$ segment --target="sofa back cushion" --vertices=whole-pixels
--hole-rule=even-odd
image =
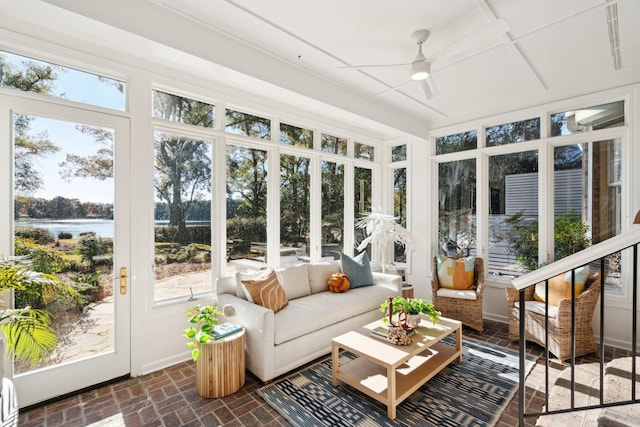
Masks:
[[[311,289],[309,280],[308,267],[309,264],[304,263],[291,267],[278,269],[276,271],[279,281],[283,288],[289,300],[300,298],[311,294]]]
[[[314,263],[312,264],[308,264],[308,274],[311,293],[314,294],[320,292],[328,291],[329,287],[328,282],[332,275],[341,271],[340,265],[336,263]]]

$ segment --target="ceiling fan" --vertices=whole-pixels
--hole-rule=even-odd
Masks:
[[[417,44],[418,50],[416,57],[411,62],[398,64],[384,64],[350,65],[339,67],[344,68],[358,69],[409,66],[410,68],[410,80],[388,90],[395,90],[404,85],[413,81],[419,81],[428,100],[431,99],[439,93],[432,76],[431,68],[434,63],[446,62],[446,59],[458,58],[468,56],[471,50],[482,46],[482,44],[486,43],[509,31],[510,28],[508,23],[502,19],[497,19],[475,31],[474,31],[459,39],[429,57],[425,57],[422,51],[422,46],[427,40],[430,34],[429,30],[423,29],[415,31],[410,35],[410,39]]]

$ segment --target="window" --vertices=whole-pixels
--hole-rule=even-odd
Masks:
[[[344,138],[340,138],[332,136],[326,134],[322,134],[321,143],[321,151],[323,152],[336,154],[343,155],[347,155],[347,140]]]
[[[227,109],[225,115],[225,130],[230,133],[239,135],[243,135],[256,138],[269,140],[271,137],[271,123],[269,119],[264,118],[237,111]]]
[[[407,159],[407,148],[406,144],[402,144],[404,145],[400,145],[392,147],[392,157],[391,161],[393,162],[406,161]]]
[[[399,224],[406,228],[407,224],[407,168],[397,168],[393,170],[394,178],[394,192],[393,196],[394,202],[394,215],[397,219],[398,224]],[[394,246],[394,253],[393,258],[394,262],[406,263],[406,255],[404,246],[396,243]]]
[[[214,105],[156,90],[153,90],[153,117],[174,122],[182,123],[211,128],[214,126],[215,118],[215,109]]]
[[[540,119],[537,118],[527,120],[495,126],[486,129],[486,145],[490,147],[522,142],[539,139],[540,137]]]
[[[212,242],[211,214],[212,210],[213,140],[189,136],[182,130],[154,131],[154,217],[155,283],[154,298],[158,301],[213,290],[213,284],[211,272]],[[215,109],[213,105],[196,100],[171,94],[153,89],[153,117],[166,121],[165,127],[171,127],[174,122],[205,128],[213,128]],[[187,281],[180,278],[187,273],[196,273]]]
[[[476,235],[475,231],[476,187],[476,164],[474,158],[456,161],[440,163],[438,169],[438,252],[453,256],[466,256],[475,254]]]
[[[370,213],[372,209],[372,169],[356,167],[354,169],[354,217],[355,218],[354,225],[357,221]],[[361,241],[367,237],[365,229],[354,227],[354,236],[355,248],[359,245]],[[368,254],[371,260],[370,244],[367,250]]]
[[[311,130],[289,125],[282,123],[280,126],[280,143],[290,145],[300,147],[313,149],[313,131]]]
[[[477,148],[477,131],[473,130],[474,131],[465,132],[453,135],[436,138],[436,154],[444,154],[469,150]]]
[[[267,233],[267,152],[259,149],[243,147],[236,145],[227,145],[227,152],[226,197],[227,203],[226,240],[227,238],[226,257],[227,261],[226,274],[231,275],[238,271],[261,268],[266,265]]]
[[[364,159],[372,161],[376,160],[375,159],[375,148],[372,146],[356,142],[355,141],[354,153],[354,157],[360,159]]]
[[[280,222],[281,266],[285,266],[291,262],[297,263],[296,254],[306,257],[310,257],[310,212],[311,206],[310,201],[311,181],[310,158],[306,157],[290,155],[281,155],[280,162]],[[289,257],[283,259],[284,255]]]
[[[212,142],[183,135],[155,132],[155,174],[154,185],[155,215],[155,299],[160,300],[212,290],[211,267],[211,210]],[[179,280],[180,275],[196,271],[206,272],[187,281]]]
[[[489,244],[487,273],[495,276],[515,277],[538,268],[538,160],[536,151],[526,151],[510,154],[491,156],[489,160]]]
[[[327,161],[321,161],[322,175],[322,182],[321,203],[322,217],[321,221],[322,239],[322,259],[339,259],[343,248],[344,222],[344,172],[345,168],[343,164]]]
[[[125,94],[126,84],[118,80],[26,57],[7,52],[0,51],[0,86],[29,92],[33,92],[57,98],[123,111],[125,110]]]
[[[619,101],[611,103],[570,111],[553,114],[551,116],[551,136],[555,136],[566,135],[578,132],[591,131],[600,129],[620,126],[624,126],[625,121],[624,112],[624,101]]]
[[[599,243],[621,233],[622,178],[621,169],[621,139],[601,141],[556,147],[554,151],[555,196],[554,251],[554,259],[558,260],[594,244]],[[620,253],[607,257],[605,286],[609,291],[622,292],[622,285],[620,279]]]

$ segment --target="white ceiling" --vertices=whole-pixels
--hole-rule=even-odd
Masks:
[[[110,48],[194,67],[214,64],[239,73],[219,73],[229,84],[246,85],[248,81],[237,76],[250,77],[257,94],[271,95],[284,102],[329,106],[337,111],[361,116],[414,135],[424,136],[427,129],[640,81],[640,0],[406,0],[393,2],[380,0],[112,0],[108,1],[43,0],[49,3],[102,23],[81,28],[77,19],[66,31],[84,31],[89,35],[95,29],[94,42],[108,44]],[[417,47],[409,36],[417,29],[428,29],[431,35],[423,47],[424,55],[433,61],[432,78],[440,94],[432,99],[426,98],[419,83],[409,80],[409,66],[359,69],[340,68],[349,65],[410,63],[416,55]],[[607,6],[617,5],[622,68],[614,70],[607,23]],[[497,27],[496,21],[507,25],[508,32],[481,38],[483,28]],[[140,41],[153,42],[153,49],[141,46]],[[103,24],[116,29],[118,33],[107,32]],[[65,31],[57,22],[57,32]],[[459,44],[460,38],[471,43]]]

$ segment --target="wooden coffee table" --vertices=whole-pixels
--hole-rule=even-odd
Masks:
[[[388,409],[388,417],[394,420],[396,416],[396,406],[455,359],[462,363],[462,323],[456,320],[441,317],[441,322],[435,325],[429,320],[422,319],[416,333],[412,338],[414,343],[404,347],[387,342],[384,338],[373,337],[371,331],[377,326],[389,326],[381,321],[373,322],[358,330],[349,332],[332,339],[332,385],[337,386],[342,381],[386,405]],[[339,361],[340,349],[346,350],[358,356],[340,366]],[[456,347],[441,342],[443,338],[454,333],[456,334]]]

